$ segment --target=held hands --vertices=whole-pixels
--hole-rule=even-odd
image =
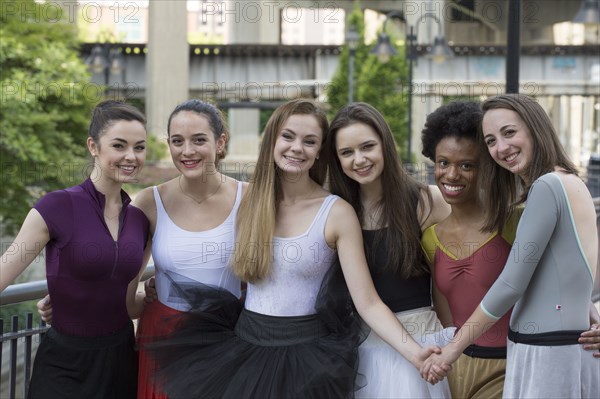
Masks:
[[[155,286],[155,279],[156,278],[152,277],[151,278],[145,281],[144,284],[145,293],[145,297],[144,299],[145,303],[151,303],[156,300],[158,299],[157,294],[157,292]]]
[[[589,330],[585,331],[581,334],[579,339],[579,343],[582,344],[584,349],[590,351],[594,351],[593,356],[600,359],[600,324],[592,324]]]
[[[434,384],[442,380],[452,368],[451,364],[457,360],[460,354],[456,355],[448,348],[446,347],[438,353],[432,353],[423,363],[420,369],[421,377],[430,383]]]
[[[42,320],[48,324],[52,324],[52,312],[53,310],[50,298],[49,294],[48,296],[47,294],[44,298],[37,302],[37,306],[38,312],[41,317]]]
[[[428,360],[433,356],[441,354],[442,352],[441,348],[437,346],[427,346],[429,347],[424,347],[417,353],[416,353],[411,362],[417,369],[422,370]],[[443,380],[452,367],[450,365],[444,364],[439,367],[439,372],[426,380],[433,385]]]

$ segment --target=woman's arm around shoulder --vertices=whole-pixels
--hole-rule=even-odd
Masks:
[[[421,191],[421,196],[417,210],[422,231],[426,230],[429,226],[438,223],[447,218],[451,210],[450,205],[446,203],[438,187],[434,185],[429,185],[426,189]],[[431,204],[429,200],[429,194],[431,197]]]
[[[24,222],[17,236],[7,249],[3,254],[0,260],[0,293],[9,285],[25,270],[47,244],[50,239],[49,231],[45,221],[39,212],[35,209],[31,209]]]

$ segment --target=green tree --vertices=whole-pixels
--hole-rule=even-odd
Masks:
[[[348,17],[348,26],[353,25],[361,37],[360,44],[356,51],[355,66],[355,101],[366,102],[373,106],[381,112],[390,126],[398,144],[402,159],[407,159],[406,145],[408,134],[407,129],[408,83],[408,65],[405,56],[404,46],[397,46],[392,38],[392,45],[396,47],[397,54],[391,57],[389,61],[385,63],[380,62],[376,56],[369,54],[373,44],[364,45],[364,22],[362,13],[357,0],[354,10]],[[327,90],[331,116],[347,102],[349,58],[349,50],[344,45],[337,70]]]
[[[0,215],[6,234],[11,234],[18,228],[32,204],[44,192],[75,184],[84,179],[87,168],[85,141],[91,108],[101,99],[103,88],[92,84],[85,65],[78,56],[79,46],[74,26],[66,21],[69,13],[56,13],[56,3],[53,10],[49,10],[47,4],[28,0],[13,0],[2,5],[0,13],[0,172]]]
[[[373,105],[384,117],[389,124],[399,149],[401,159],[405,160],[409,158],[406,152],[406,145],[408,137],[407,121],[408,95],[409,86],[406,60],[404,56],[404,47],[396,49],[398,53],[390,58],[389,62],[383,63],[374,56],[367,57],[358,80],[358,98],[362,101]]]
[[[348,100],[348,92],[349,88],[348,84],[349,70],[349,50],[347,46],[344,46],[340,55],[338,67],[330,83],[327,87],[327,101],[330,106],[330,118],[343,106],[347,104]],[[347,26],[353,26],[360,38],[358,46],[355,53],[354,72],[355,92],[354,101],[361,101],[356,89],[359,75],[360,76],[365,60],[369,58],[369,48],[365,43],[364,34],[365,26],[362,12],[357,1],[353,11],[347,18]]]

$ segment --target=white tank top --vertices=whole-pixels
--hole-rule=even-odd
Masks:
[[[247,309],[258,313],[275,316],[297,316],[308,315],[316,313],[315,306],[317,297],[324,275],[336,259],[336,251],[329,247],[325,239],[325,226],[331,207],[339,197],[330,194],[324,201],[307,231],[299,236],[287,238],[273,237],[273,263],[268,276],[253,284],[248,283],[245,305]]]
[[[235,227],[236,217],[242,194],[242,183],[238,181],[236,200],[230,213],[222,224],[212,229],[199,232],[191,232],[178,227],[170,218],[163,205],[157,187],[153,187],[154,196],[157,210],[157,222],[152,241],[152,255],[156,270],[156,288],[159,301],[167,306],[180,311],[188,311],[189,307],[184,299],[178,297],[176,291],[171,289],[171,280],[177,281],[178,275],[208,285],[218,286],[228,290],[238,297],[241,296],[240,280],[235,276],[229,262],[230,257],[234,250],[235,240]]]

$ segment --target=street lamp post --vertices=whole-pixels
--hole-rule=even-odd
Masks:
[[[354,99],[354,64],[356,51],[358,47],[360,39],[360,35],[355,29],[353,25],[351,24],[348,31],[346,35],[346,43],[348,47],[349,53],[349,64],[348,87],[348,103],[352,103]]]
[[[519,79],[520,43],[520,0],[510,0],[509,5],[508,18],[507,41],[506,76],[506,85],[505,89],[506,93],[517,94],[519,93]]]
[[[121,74],[123,86],[125,83],[125,63],[120,49],[108,43],[104,43],[102,44],[98,44],[93,47],[91,53],[88,57],[85,62],[90,70],[95,74],[103,74],[104,80],[104,84],[108,87],[110,80],[110,74],[118,75]]]
[[[412,105],[413,63],[416,58],[414,50],[414,46],[417,42],[417,37],[415,33],[415,27],[427,18],[431,18],[438,24],[439,28],[438,35],[435,37],[433,46],[428,51],[427,57],[433,59],[435,63],[443,62],[445,59],[452,58],[454,54],[447,44],[443,36],[441,21],[433,13],[424,14],[417,20],[416,25],[408,25],[407,21],[402,12],[398,11],[392,11],[386,15],[382,29],[382,31],[379,35],[375,47],[371,50],[371,54],[375,54],[381,62],[386,62],[397,52],[391,44],[389,36],[385,32],[386,22],[391,19],[396,18],[406,23],[406,29],[405,33],[408,44],[405,48],[408,61],[408,105],[407,128],[408,130],[406,166],[410,165],[412,158]]]

